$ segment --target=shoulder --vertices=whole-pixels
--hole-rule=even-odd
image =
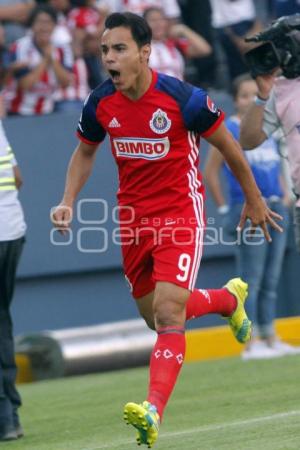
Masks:
[[[13,51],[22,50],[26,50],[32,47],[33,46],[33,42],[31,36],[27,35],[17,40],[11,45],[10,49]]]
[[[98,116],[99,109],[99,105],[102,100],[115,93],[115,89],[111,80],[109,79],[104,82],[95,88],[88,96],[85,101],[79,121],[77,130],[79,138],[84,142],[89,144],[93,144],[101,142],[105,138],[106,133],[102,126]]]
[[[94,89],[87,97],[84,102],[81,118],[80,122],[85,124],[86,126],[89,121],[91,123],[95,121],[97,122],[97,115],[98,107],[100,103],[103,99],[107,98],[115,93],[116,91],[111,80],[108,79]]]
[[[197,88],[188,83],[182,81],[177,78],[167,75],[158,72],[158,76],[155,88],[159,91],[163,92],[171,97],[180,105],[181,109],[185,107],[194,93]]]
[[[37,50],[32,41],[31,37],[29,36],[25,36],[21,38],[20,38],[10,45],[8,52],[9,58],[13,60],[14,62],[16,61],[20,61],[28,63],[30,56],[31,56],[37,52]]]
[[[205,90],[178,79],[174,77],[159,73],[157,82],[156,89],[161,91],[173,98],[177,103],[182,113],[186,117],[191,117],[197,115],[202,111],[207,109],[215,113],[215,106]]]
[[[112,95],[116,92],[116,90],[111,80],[112,79],[108,79],[99,85],[90,93],[85,102],[86,105],[89,102],[94,104],[98,103],[103,99]]]
[[[186,128],[199,133],[204,137],[208,137],[216,128],[224,118],[224,114],[212,101],[205,90],[197,87],[173,77],[161,74],[158,74],[156,89],[161,91],[173,98],[176,101],[182,115]]]

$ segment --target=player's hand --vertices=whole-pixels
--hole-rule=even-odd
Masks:
[[[66,235],[69,229],[70,229],[70,225],[73,217],[73,210],[72,206],[61,203],[61,204],[51,210],[51,221],[61,234]]]
[[[259,227],[262,229],[265,237],[268,242],[271,242],[272,240],[268,230],[268,225],[272,226],[276,230],[279,232],[283,232],[283,228],[275,220],[283,220],[283,217],[269,208],[263,198],[259,198],[256,202],[252,204],[248,202],[245,203],[242,211],[240,221],[237,228],[237,231],[241,231],[244,227],[248,218],[251,222],[251,225],[254,233],[256,228]]]

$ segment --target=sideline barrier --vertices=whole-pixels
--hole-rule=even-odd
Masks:
[[[16,357],[18,369],[17,383],[22,383],[52,378],[91,373],[124,368],[141,366],[148,364],[150,354],[156,338],[156,333],[148,329],[142,319],[136,319],[102,325],[52,331],[31,335],[18,337],[16,341]],[[219,326],[187,331],[187,349],[185,361],[187,362],[234,356],[239,355],[243,348],[233,337],[228,326]],[[300,345],[300,316],[275,320],[277,334],[285,341],[294,345]]]
[[[53,331],[47,331],[35,334],[16,337],[16,348],[17,360],[22,355],[27,361],[27,370],[23,367],[17,366],[24,375],[19,375],[18,382],[25,382],[24,378],[28,378],[28,360],[30,368],[32,380],[38,380],[90,373],[144,365],[148,363],[150,353],[156,339],[156,333],[147,328],[143,319],[136,319],[126,321],[110,323],[101,325]]]

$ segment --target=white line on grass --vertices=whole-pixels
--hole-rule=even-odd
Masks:
[[[278,413],[266,416],[262,416],[240,421],[228,422],[224,423],[198,427],[180,431],[159,434],[159,440],[166,438],[175,437],[199,433],[214,431],[228,428],[229,427],[241,427],[263,422],[275,420],[288,418],[292,416],[296,416],[300,415],[300,410],[291,411],[280,413]],[[108,444],[101,445],[96,447],[83,448],[82,450],[100,450],[118,448],[123,445],[132,444],[133,440],[121,440],[112,442]]]

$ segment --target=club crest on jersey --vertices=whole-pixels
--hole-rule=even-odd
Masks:
[[[217,108],[213,101],[211,100],[209,96],[207,96],[207,106],[209,110],[213,113],[216,113],[217,112]]]
[[[153,113],[153,114],[151,119],[149,123],[152,131],[158,134],[162,134],[166,132],[170,129],[171,125],[171,121],[163,110],[159,109]]]

